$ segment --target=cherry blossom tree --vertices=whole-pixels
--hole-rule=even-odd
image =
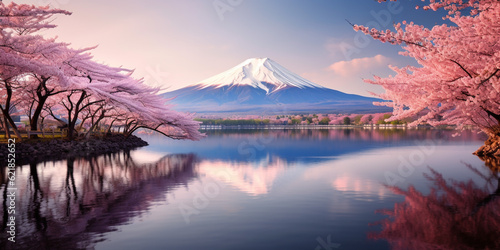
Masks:
[[[384,94],[378,95],[382,98],[393,102],[380,103],[394,108],[394,115],[387,121],[398,120],[418,115],[418,119],[408,125],[416,125],[422,123],[427,123],[432,125],[449,124],[454,124],[461,128],[467,125],[475,125],[479,127],[491,137],[496,137],[496,141],[500,140],[500,42],[500,1],[494,0],[430,0],[424,4],[423,9],[435,11],[443,9],[447,14],[442,18],[452,24],[442,24],[429,28],[406,21],[394,25],[394,30],[377,30],[373,28],[358,25],[354,25],[355,31],[361,31],[380,41],[403,46],[404,51],[400,53],[415,59],[420,66],[391,67],[397,74],[386,78],[377,77],[366,82],[382,86],[385,90]]]
[[[345,117],[338,115],[331,117],[330,120],[329,124],[332,125],[342,125],[343,123],[343,118]]]
[[[371,114],[366,114],[362,116],[360,122],[363,124],[368,124],[372,123],[373,117],[373,115]]]
[[[165,104],[167,100],[158,95],[158,89],[149,87],[140,79],[132,78],[133,71],[119,67],[113,67],[95,62],[90,53],[94,47],[76,50],[71,48],[69,44],[58,42],[54,39],[47,39],[37,34],[41,29],[54,28],[49,19],[55,14],[72,14],[66,11],[28,5],[6,4],[0,3],[0,93],[2,100],[0,107],[4,119],[3,123],[12,126],[17,137],[21,137],[11,117],[13,104],[21,109],[29,117],[31,130],[37,130],[39,122],[44,120],[48,115],[61,122],[67,121],[68,137],[73,140],[76,136],[76,126],[80,121],[80,127],[87,124],[90,131],[102,123],[108,122],[109,130],[115,122],[126,122],[124,132],[127,136],[141,128],[154,130],[175,139],[200,139],[203,135],[198,131],[199,123],[193,120],[192,115],[173,111]]]
[[[60,70],[52,65],[40,62],[47,59],[43,57],[49,55],[54,46],[59,46],[53,40],[46,42],[41,36],[32,34],[43,29],[52,28],[56,26],[50,24],[49,19],[56,14],[70,14],[69,12],[47,7],[39,7],[24,4],[20,5],[13,3],[6,5],[0,2],[0,80],[3,84],[0,88],[0,94],[5,98],[2,98],[3,102],[0,108],[7,124],[11,126],[19,139],[20,137],[11,117],[9,108],[16,97],[20,96],[23,89],[19,88],[18,83],[28,74],[34,73],[41,75],[47,74],[57,76],[61,76]]]

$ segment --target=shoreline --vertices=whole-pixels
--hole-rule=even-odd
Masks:
[[[125,150],[129,150],[149,145],[139,137],[132,135],[127,138],[123,135],[119,134],[115,134],[99,138],[92,138],[85,140],[67,141],[59,139],[46,140],[42,141],[32,141],[15,143],[15,158],[16,166],[42,162],[63,160],[72,157],[85,157],[119,152]],[[0,167],[6,167],[8,156],[8,144],[1,143],[0,146]]]
[[[372,125],[200,125],[200,130],[204,131],[209,130],[217,130],[240,129],[399,129],[403,130],[408,129],[455,129],[457,126],[445,126],[437,128],[429,125],[420,125],[416,127],[409,127],[405,124],[374,124]],[[472,127],[468,129],[473,129]]]

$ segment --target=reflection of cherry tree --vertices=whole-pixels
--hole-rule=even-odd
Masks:
[[[65,161],[57,162],[52,166],[48,163],[28,165],[29,171],[20,171],[16,179],[19,194],[16,200],[16,226],[19,230],[16,239],[16,249],[34,249],[40,246],[44,249],[79,249],[83,246],[88,247],[93,245],[92,234],[110,232],[114,226],[123,224],[149,210],[152,202],[163,199],[165,193],[170,192],[180,185],[185,185],[196,175],[193,168],[195,160],[194,155],[168,155],[149,163],[138,163],[136,158],[132,157],[128,151],[119,153],[86,158],[69,158]],[[0,206],[0,230],[5,231],[8,213],[6,199],[5,198]],[[0,249],[9,249],[9,241],[0,241]],[[4,171],[0,171],[1,183],[6,183],[7,177]],[[1,193],[6,197],[8,185],[2,185]]]
[[[244,133],[240,133],[239,131],[210,131],[210,135],[229,137],[236,139],[246,139],[249,137],[260,136],[264,138],[275,140],[302,139],[307,138],[311,140],[353,140],[376,141],[384,141],[413,140],[426,141],[424,140],[434,141],[443,138],[451,141],[472,140],[482,140],[485,136],[472,131],[463,131],[460,137],[453,137],[453,131],[427,130],[412,130],[390,129],[377,130],[363,129],[298,129],[296,130],[249,130]]]
[[[378,233],[372,233],[370,237],[376,239],[386,239],[391,243],[394,249],[500,249],[500,214],[498,210],[500,200],[496,199],[500,194],[500,181],[498,173],[492,172],[490,176],[483,175],[480,171],[468,165],[468,167],[487,181],[483,189],[471,181],[465,182],[452,180],[446,181],[441,174],[432,169],[429,175],[425,174],[426,178],[435,183],[429,195],[422,194],[412,186],[406,191],[396,187],[390,187],[391,191],[405,196],[405,201],[395,205],[394,210],[386,210],[380,211],[390,217],[377,223],[382,225],[382,231]]]

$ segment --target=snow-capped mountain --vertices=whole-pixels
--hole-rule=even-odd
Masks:
[[[268,95],[287,87],[296,87],[301,89],[310,88],[323,88],[323,87],[307,80],[290,71],[268,58],[251,58],[232,68],[222,73],[197,83],[205,87],[216,86],[220,87],[227,86],[241,86],[246,85],[264,90]]]
[[[169,102],[173,104],[175,110],[202,113],[215,113],[222,112],[243,113],[268,112],[279,113],[300,112],[321,112],[344,113],[355,112],[362,113],[391,111],[386,107],[374,106],[372,103],[381,99],[364,97],[358,95],[348,94],[321,86],[303,78],[268,58],[252,58],[222,73],[209,78],[198,83],[187,87],[162,94],[166,98],[175,98]]]

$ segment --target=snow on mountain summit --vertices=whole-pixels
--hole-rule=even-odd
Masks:
[[[353,113],[379,113],[392,111],[389,107],[374,106],[372,102],[381,102],[381,99],[367,97],[346,93],[318,85],[301,77],[268,58],[252,58],[222,73],[195,84],[186,87],[162,94],[171,104],[175,105],[177,111],[213,114],[221,114],[225,113],[244,114],[271,113],[288,114],[292,112]]]
[[[296,87],[301,89],[308,88],[325,88],[321,86],[303,78],[287,69],[269,58],[252,58],[246,60],[240,64],[222,73],[209,78],[198,83],[203,88],[214,86],[218,87],[240,85],[247,85],[264,90],[268,94],[287,87]]]

